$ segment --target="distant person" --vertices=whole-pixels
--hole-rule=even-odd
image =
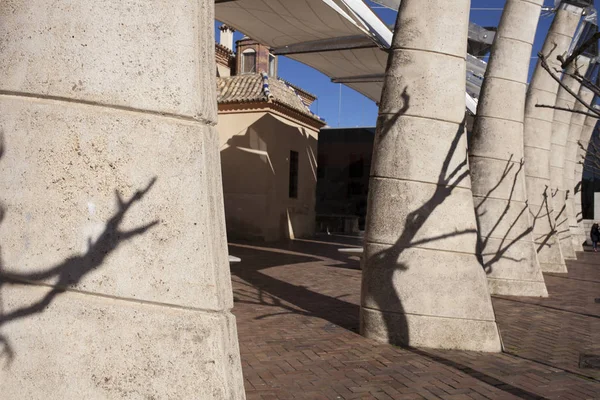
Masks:
[[[597,247],[600,240],[600,229],[598,224],[594,223],[591,228],[590,237],[592,241],[594,251],[597,252]]]

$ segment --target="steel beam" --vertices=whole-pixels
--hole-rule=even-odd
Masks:
[[[317,40],[313,41],[301,42],[280,47],[272,50],[273,54],[278,55],[286,55],[301,54],[321,52],[335,51],[368,48],[377,48],[378,46],[372,39],[366,36],[358,35],[350,36]]]
[[[335,77],[330,80],[334,83],[341,83],[345,84],[350,83],[370,83],[383,82],[385,75],[383,74],[372,74],[368,75],[351,76],[345,77]]]

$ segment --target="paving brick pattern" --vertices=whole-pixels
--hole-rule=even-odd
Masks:
[[[358,260],[340,254],[336,249],[361,244],[357,238],[338,236],[327,236],[276,244],[230,244],[230,254],[243,258],[241,263],[231,265],[235,304],[247,399],[466,399],[600,399],[600,370],[579,368],[579,353],[600,355],[600,304],[593,301],[600,296],[600,254],[581,253],[577,261],[569,262],[569,275],[545,275],[551,298],[496,297],[493,301],[506,352],[501,354],[400,348],[365,339],[358,334],[358,320],[361,276]]]

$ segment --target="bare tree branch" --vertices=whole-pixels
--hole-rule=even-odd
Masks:
[[[563,107],[546,105],[538,104],[536,104],[535,107],[542,108],[547,108],[575,113],[598,118],[600,115],[595,114],[591,114],[584,111],[581,111]]]
[[[538,55],[540,62],[540,64],[544,70],[546,70],[555,81],[570,94],[580,103],[593,113],[594,116],[600,117],[600,111],[596,109],[586,102],[576,93],[562,82],[562,79],[553,73],[547,61],[547,56],[540,52],[539,51]],[[550,52],[548,56],[552,53]]]
[[[596,33],[589,39],[580,46],[574,50],[572,54],[565,59],[560,54],[557,58],[561,63],[561,69],[565,69],[580,55],[593,45],[597,45],[597,42],[600,38],[600,32]]]

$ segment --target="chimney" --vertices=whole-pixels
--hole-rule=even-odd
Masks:
[[[219,28],[220,30],[220,44],[225,47],[233,51],[233,35],[235,31],[234,29],[224,24]]]

